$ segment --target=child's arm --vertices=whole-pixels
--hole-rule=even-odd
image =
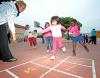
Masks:
[[[75,26],[74,29],[71,29],[70,32],[76,32],[74,31],[78,30],[78,26]]]
[[[63,26],[61,26],[61,29],[66,31],[67,29]]]
[[[50,27],[47,28],[41,31],[43,32],[40,33],[44,33],[50,31]]]

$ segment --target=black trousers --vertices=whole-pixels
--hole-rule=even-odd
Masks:
[[[93,44],[96,44],[97,40],[96,41],[96,36],[92,36]]]
[[[5,24],[1,25],[0,26],[0,60],[4,60],[5,61],[10,59],[13,58],[13,57],[10,51],[8,44],[8,39],[7,35],[6,28]]]

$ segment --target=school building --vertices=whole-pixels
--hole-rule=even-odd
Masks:
[[[24,38],[25,36],[24,37],[25,27],[23,26],[18,24],[14,24],[16,29],[16,38],[20,37],[18,38]],[[7,23],[6,25],[8,25]]]

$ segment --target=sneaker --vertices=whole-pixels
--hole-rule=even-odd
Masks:
[[[74,49],[73,52],[73,56],[76,56],[76,53]]]
[[[51,60],[54,60],[55,58],[55,56],[53,56],[52,55]]]
[[[63,52],[66,52],[66,48],[64,47],[62,48]]]
[[[33,48],[36,48],[36,46],[33,46]]]
[[[49,50],[46,51],[49,52]]]
[[[87,52],[89,52],[89,50],[86,45],[84,47]]]

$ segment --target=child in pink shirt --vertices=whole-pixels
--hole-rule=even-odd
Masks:
[[[85,45],[83,41],[84,41],[84,39],[79,30],[79,28],[78,28],[76,19],[74,19],[71,21],[71,25],[68,29],[69,32],[72,33],[72,37],[73,47],[73,56],[77,55],[76,54],[76,42],[78,42],[85,48],[88,53],[89,51],[89,50],[86,45]]]
[[[66,28],[61,25],[60,18],[57,16],[53,16],[51,19],[51,26],[43,30],[42,33],[48,32],[51,31],[52,32],[53,40],[53,46],[52,55],[51,59],[54,60],[56,57],[56,50],[57,46],[56,48],[58,42],[60,49],[61,47],[64,53],[66,50],[66,49],[62,42],[62,36],[61,29],[66,30]]]
[[[49,31],[44,33],[44,38],[46,39],[46,43],[47,51],[48,53],[50,49],[52,52],[52,35],[51,31]],[[48,28],[50,26],[49,22],[46,22],[45,24],[45,28]]]

